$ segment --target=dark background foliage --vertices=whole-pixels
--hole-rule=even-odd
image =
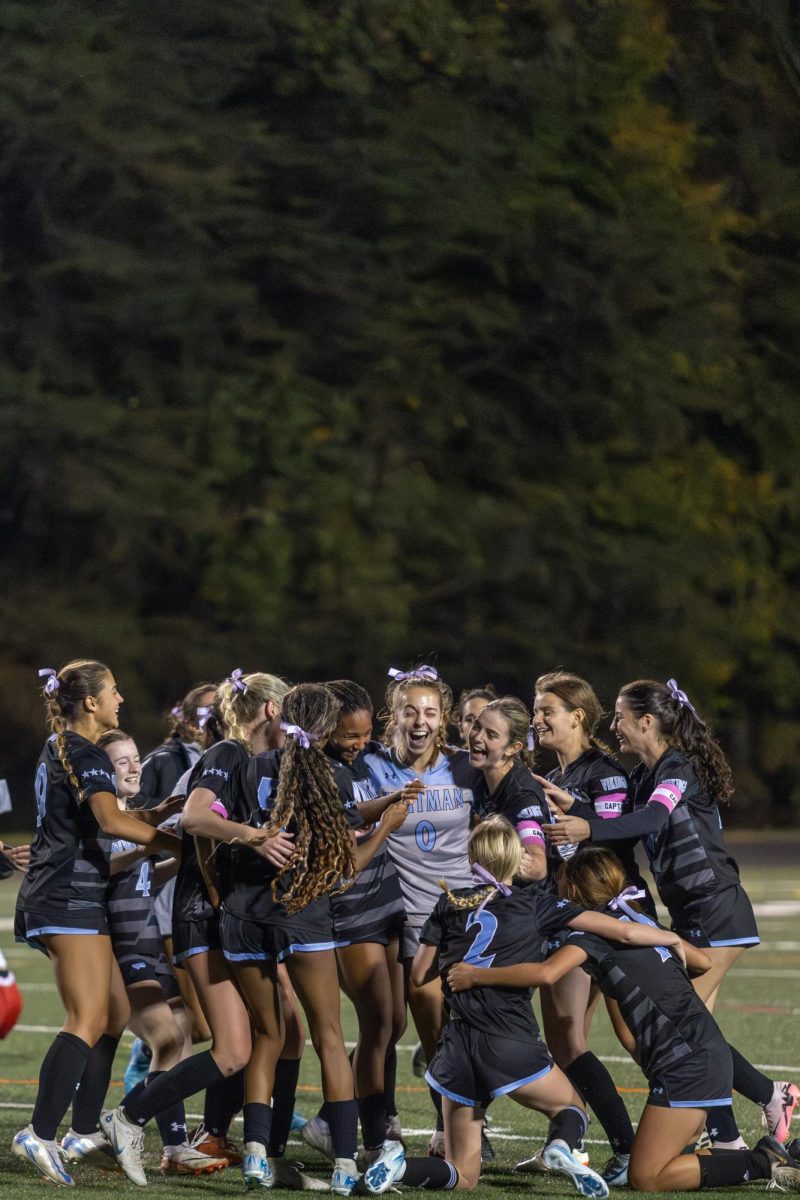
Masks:
[[[353,675],[381,695],[385,668],[432,655],[455,687],[493,682],[529,698],[534,676],[559,663],[589,677],[608,705],[626,679],[675,675],[717,726],[737,770],[739,822],[793,824],[800,808],[798,453],[800,446],[800,24],[793,0],[393,0],[195,0],[191,5],[53,0],[0,4],[0,470],[0,760],[22,815],[43,725],[34,670],[88,654],[111,663],[127,699],[123,722],[147,749],[161,736],[158,714],[198,678],[219,677],[237,665],[301,679]]]

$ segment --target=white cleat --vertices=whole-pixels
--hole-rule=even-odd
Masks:
[[[80,1163],[106,1170],[119,1172],[120,1170],[111,1147],[103,1133],[99,1131],[88,1135],[79,1135],[70,1128],[60,1144],[63,1159],[69,1163]]]
[[[321,1116],[314,1116],[305,1123],[300,1131],[301,1137],[306,1144],[320,1153],[327,1159],[332,1162],[334,1157],[332,1140],[328,1123]]]
[[[299,1166],[282,1158],[269,1158],[269,1164],[272,1170],[276,1187],[289,1190],[330,1192],[330,1183],[309,1175],[302,1171]]]
[[[398,1141],[386,1141],[379,1155],[367,1169],[364,1175],[364,1183],[369,1192],[376,1194],[381,1194],[387,1191],[396,1181],[400,1180],[405,1172],[405,1157],[403,1145]]]
[[[142,1128],[128,1120],[120,1106],[102,1113],[100,1121],[101,1129],[109,1141],[119,1165],[130,1180],[140,1186],[148,1186],[142,1163],[142,1156],[144,1144],[144,1132]]]
[[[187,1141],[179,1145],[164,1145],[160,1168],[161,1173],[166,1174],[188,1175],[197,1176],[211,1174],[227,1168],[229,1164],[227,1158],[216,1158],[202,1152]]]
[[[564,1175],[571,1179],[577,1191],[584,1196],[601,1200],[609,1195],[609,1187],[603,1178],[589,1167],[578,1161],[563,1140],[555,1139],[543,1149],[542,1156],[545,1166]]]
[[[60,1148],[56,1141],[46,1141],[35,1134],[31,1124],[16,1134],[12,1142],[12,1151],[14,1155],[33,1164],[42,1176],[56,1184],[67,1186],[74,1186],[74,1180],[65,1170],[61,1161]]]
[[[359,1178],[357,1166],[354,1160],[337,1158],[334,1161],[334,1168],[331,1179],[330,1190],[334,1194],[342,1196],[351,1196],[358,1183]]]
[[[245,1185],[248,1189],[263,1188],[273,1188],[275,1181],[274,1176],[266,1152],[266,1148],[262,1143],[252,1142],[246,1142],[243,1147],[242,1173]]]

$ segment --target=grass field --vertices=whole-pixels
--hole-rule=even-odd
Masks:
[[[800,991],[800,841],[789,836],[747,839],[740,834],[733,849],[741,865],[744,881],[757,910],[762,946],[747,952],[725,982],[716,1017],[730,1041],[774,1078],[800,1080]],[[17,1029],[0,1046],[0,1187],[15,1200],[41,1195],[47,1184],[9,1152],[13,1134],[28,1122],[35,1093],[39,1064],[63,1017],[46,958],[24,946],[14,946],[10,932],[16,886],[10,881],[0,884],[0,942],[24,992],[25,1008]],[[482,1200],[504,1194],[514,1197],[531,1194],[566,1197],[575,1194],[566,1180],[513,1175],[513,1164],[541,1147],[546,1120],[503,1099],[491,1105],[491,1135],[498,1161],[487,1169],[475,1194]],[[431,1127],[431,1107],[426,1088],[412,1075],[410,1061],[415,1036],[409,1031],[400,1050],[398,1105],[411,1153],[423,1153]],[[635,1122],[646,1094],[642,1075],[617,1044],[603,1011],[593,1025],[592,1047],[609,1066]],[[240,1173],[233,1169],[206,1179],[165,1179],[157,1172],[159,1147],[156,1133],[148,1132],[146,1162],[150,1186],[163,1200],[201,1191],[217,1197],[243,1193]],[[136,1186],[120,1176],[77,1167],[76,1184],[98,1196],[137,1193]],[[298,1103],[305,1115],[313,1115],[320,1101],[318,1070],[312,1049],[306,1049]],[[762,1133],[759,1111],[750,1103],[736,1099],[736,1111],[743,1134],[752,1145]],[[588,1141],[593,1165],[601,1166],[610,1152],[595,1121],[590,1127]],[[289,1153],[325,1178],[329,1169],[299,1142],[290,1144]],[[130,1042],[125,1037],[115,1067],[110,1102],[122,1096],[120,1082]],[[349,1007],[344,1005],[343,1016],[346,1038],[354,1038],[354,1024]],[[200,1111],[200,1097],[187,1102],[187,1111],[196,1116]]]

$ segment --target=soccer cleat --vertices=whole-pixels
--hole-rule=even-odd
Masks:
[[[628,1183],[628,1171],[630,1155],[617,1152],[607,1161],[601,1172],[602,1177],[610,1187],[626,1187]]]
[[[542,1155],[545,1165],[551,1169],[565,1175],[572,1180],[576,1189],[581,1195],[601,1200],[609,1195],[609,1187],[605,1180],[589,1167],[578,1161],[565,1142],[560,1139],[555,1139],[545,1146]]]
[[[431,1136],[427,1149],[427,1155],[444,1159],[445,1157],[445,1136],[443,1131],[435,1130]]]
[[[139,1038],[135,1038],[132,1044],[129,1061],[123,1076],[123,1082],[124,1094],[126,1095],[139,1083],[145,1079],[149,1071],[152,1058],[152,1051],[148,1045]]]
[[[550,1169],[544,1162],[542,1149],[530,1158],[519,1162],[515,1165],[514,1170],[521,1173],[540,1174],[544,1174],[549,1173]]]
[[[294,1110],[293,1113],[290,1126],[290,1132],[295,1132],[301,1130],[306,1123],[306,1119],[298,1110]]]
[[[353,1194],[359,1179],[357,1166],[354,1160],[337,1157],[334,1161],[334,1168],[331,1179],[330,1190],[334,1194],[342,1196],[349,1196]]]
[[[484,1163],[493,1163],[496,1159],[496,1153],[493,1147],[484,1127],[481,1131],[481,1161]]]
[[[740,1136],[733,1141],[727,1142],[716,1140],[712,1140],[711,1144],[711,1148],[718,1151],[747,1150],[749,1149],[747,1142]]]
[[[785,1081],[774,1082],[772,1099],[763,1108],[762,1120],[770,1135],[782,1143],[786,1142],[789,1137],[793,1112],[800,1101],[800,1089],[793,1084]]]
[[[420,1042],[418,1043],[413,1052],[411,1062],[413,1075],[418,1078],[424,1078],[427,1067],[427,1058]]]
[[[101,1128],[110,1143],[117,1161],[128,1178],[139,1186],[147,1186],[147,1181],[142,1164],[142,1156],[144,1144],[144,1130],[128,1120],[123,1113],[122,1106],[102,1113],[100,1121]]]
[[[754,1148],[755,1151],[761,1151],[766,1154],[770,1164],[771,1178],[768,1188],[772,1190],[789,1191],[800,1191],[800,1161],[791,1154],[783,1144],[774,1137],[767,1136],[761,1138]]]
[[[303,1126],[301,1132],[301,1138],[311,1147],[316,1150],[328,1160],[333,1161],[334,1157],[332,1140],[328,1123],[321,1117],[317,1115],[309,1119]]]
[[[164,1174],[190,1175],[197,1176],[211,1174],[227,1168],[229,1164],[227,1158],[210,1156],[188,1142],[178,1145],[164,1145],[160,1167],[160,1171]]]
[[[405,1171],[405,1157],[403,1145],[398,1141],[386,1141],[379,1155],[367,1169],[363,1177],[366,1188],[373,1194],[381,1194],[385,1192],[397,1181],[402,1178]]]
[[[71,1163],[80,1163],[99,1168],[119,1172],[120,1168],[114,1156],[113,1150],[102,1132],[98,1132],[87,1135],[80,1135],[70,1129],[61,1141],[60,1146],[63,1159]]]
[[[695,1145],[695,1151],[708,1150],[712,1149],[712,1141],[708,1132],[705,1128],[702,1132]]]
[[[242,1163],[242,1170],[245,1186],[249,1189],[260,1188],[273,1188],[275,1180],[266,1152],[266,1148],[262,1143],[254,1142],[246,1142],[243,1147],[244,1155]]]
[[[46,1141],[36,1136],[33,1128],[30,1124],[14,1136],[12,1143],[12,1152],[18,1157],[32,1163],[43,1176],[56,1184],[74,1187],[74,1181],[64,1168],[61,1159],[59,1145],[54,1141]]]
[[[589,1166],[589,1154],[585,1147],[583,1140],[581,1140],[571,1151],[573,1157],[580,1163],[585,1166]]]
[[[330,1188],[328,1183],[307,1174],[299,1169],[299,1165],[290,1162],[283,1158],[269,1158],[269,1162],[275,1182],[275,1187],[290,1190],[329,1192]]]
[[[190,1135],[189,1143],[194,1150],[213,1158],[226,1160],[226,1166],[239,1166],[242,1162],[242,1156],[236,1144],[224,1135],[217,1136],[208,1132],[202,1122]]]

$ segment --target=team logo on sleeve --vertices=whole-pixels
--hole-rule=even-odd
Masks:
[[[671,778],[660,781],[659,786],[672,788],[679,792],[682,795],[685,791],[688,785],[688,780],[679,778],[675,779]]]
[[[628,785],[625,777],[619,776],[610,776],[600,780],[600,784],[604,791],[626,791]]]
[[[110,773],[103,769],[98,768],[96,769],[92,769],[82,772],[81,777],[84,781],[90,778],[95,778],[99,777],[107,779],[111,782],[112,778]]]

